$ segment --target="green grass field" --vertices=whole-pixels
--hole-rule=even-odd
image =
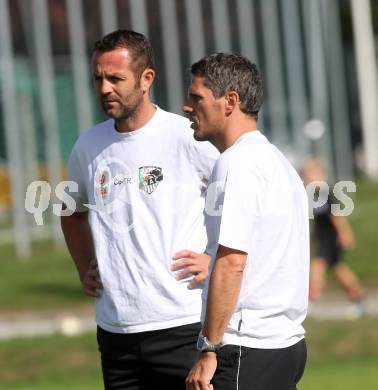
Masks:
[[[363,318],[357,321],[351,322],[334,321],[320,322],[312,320],[306,320],[305,327],[307,332],[308,354],[308,362],[304,377],[300,383],[299,390],[356,390],[361,389],[372,390],[378,388],[378,377],[377,373],[378,361],[378,334],[376,330],[377,318]]]
[[[102,389],[102,383],[98,352],[94,333],[70,338],[58,335],[32,339],[20,339],[0,342],[0,389],[10,389],[48,390],[52,389],[91,390]],[[308,362],[304,376],[297,389],[302,390],[373,390],[378,388],[378,377],[377,373],[378,361],[378,334],[376,330],[376,319],[364,318],[357,321],[348,323],[336,322],[323,322],[307,321]]]
[[[15,259],[14,250],[9,246],[4,246],[0,247],[0,258],[2,281],[0,285],[0,310],[19,310],[42,309],[70,307],[78,307],[89,303],[90,299],[84,296],[81,291],[81,287],[76,272],[74,265],[66,250],[56,251],[50,243],[39,243],[34,245],[33,250],[33,257],[29,260],[25,262],[21,262]]]
[[[355,206],[354,210],[349,219],[357,239],[357,247],[352,251],[346,253],[345,260],[357,273],[367,285],[378,287],[378,263],[377,259],[378,247],[378,182],[372,182],[360,179],[357,183],[357,189],[354,200]]]
[[[58,335],[28,339],[19,339],[0,342],[0,389],[36,389],[41,390],[62,389],[93,390],[102,388],[100,363],[95,340],[95,334],[90,333],[82,336],[70,338]]]

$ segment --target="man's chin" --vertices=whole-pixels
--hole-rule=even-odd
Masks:
[[[209,140],[205,137],[199,132],[195,130],[193,134],[194,139],[198,141],[206,141]]]
[[[114,109],[106,105],[103,105],[102,108],[104,113],[109,117],[113,118],[115,114]]]
[[[103,110],[106,116],[110,118],[115,119],[115,120],[120,118],[121,116],[119,112],[118,111],[111,108],[107,108],[103,107]]]

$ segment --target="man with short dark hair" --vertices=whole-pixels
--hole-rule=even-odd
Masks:
[[[62,226],[68,247],[76,265],[85,293],[96,298],[96,310],[97,334],[106,389],[145,389],[160,388],[176,390],[185,387],[185,378],[195,360],[196,353],[195,344],[200,328],[201,290],[198,285],[207,275],[209,256],[203,253],[206,243],[206,235],[203,218],[204,194],[209,176],[218,153],[212,145],[195,141],[187,119],[160,109],[150,101],[149,93],[155,74],[152,49],[147,39],[141,34],[126,30],[118,30],[106,36],[95,44],[92,61],[94,83],[104,111],[110,119],[98,124],[81,135],[74,147],[69,160],[69,179],[77,183],[77,192],[69,193],[77,202],[72,215],[62,217]],[[186,250],[182,248],[192,248],[197,253]]]
[[[262,81],[255,65],[241,55],[217,53],[206,57],[191,66],[192,79],[183,111],[191,116],[195,139],[213,143],[221,153],[214,167],[207,191],[205,220],[208,236],[207,252],[211,255],[211,275],[204,288],[203,325],[197,346],[200,352],[200,357],[187,378],[187,389],[244,390],[294,390],[303,373],[306,360],[306,347],[302,323],[306,315],[308,291],[309,261],[309,242],[307,196],[302,182],[297,173],[280,151],[268,141],[257,128],[257,117],[262,101]]]

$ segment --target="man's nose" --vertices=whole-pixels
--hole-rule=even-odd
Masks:
[[[111,83],[105,79],[100,80],[97,85],[97,90],[99,94],[104,95],[111,93],[113,89]]]

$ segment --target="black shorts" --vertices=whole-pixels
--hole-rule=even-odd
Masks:
[[[185,389],[185,378],[194,364],[198,355],[196,348],[196,343],[201,327],[200,323],[196,323],[177,327],[159,330],[129,334],[118,334],[109,332],[97,327],[97,338],[101,355],[102,369],[105,389],[118,390],[146,390],[157,389],[176,390]]]
[[[227,345],[221,348],[217,356],[217,368],[212,382],[214,386],[214,390],[295,390],[296,386],[303,374],[306,362],[307,352],[305,340],[304,339],[294,345],[287,348],[277,349],[262,349],[248,348],[243,346]]]
[[[339,262],[341,258],[342,250],[341,246],[337,243],[336,239],[330,238],[324,238],[317,241],[316,256],[322,258],[326,261],[327,265],[331,268],[335,266]]]

